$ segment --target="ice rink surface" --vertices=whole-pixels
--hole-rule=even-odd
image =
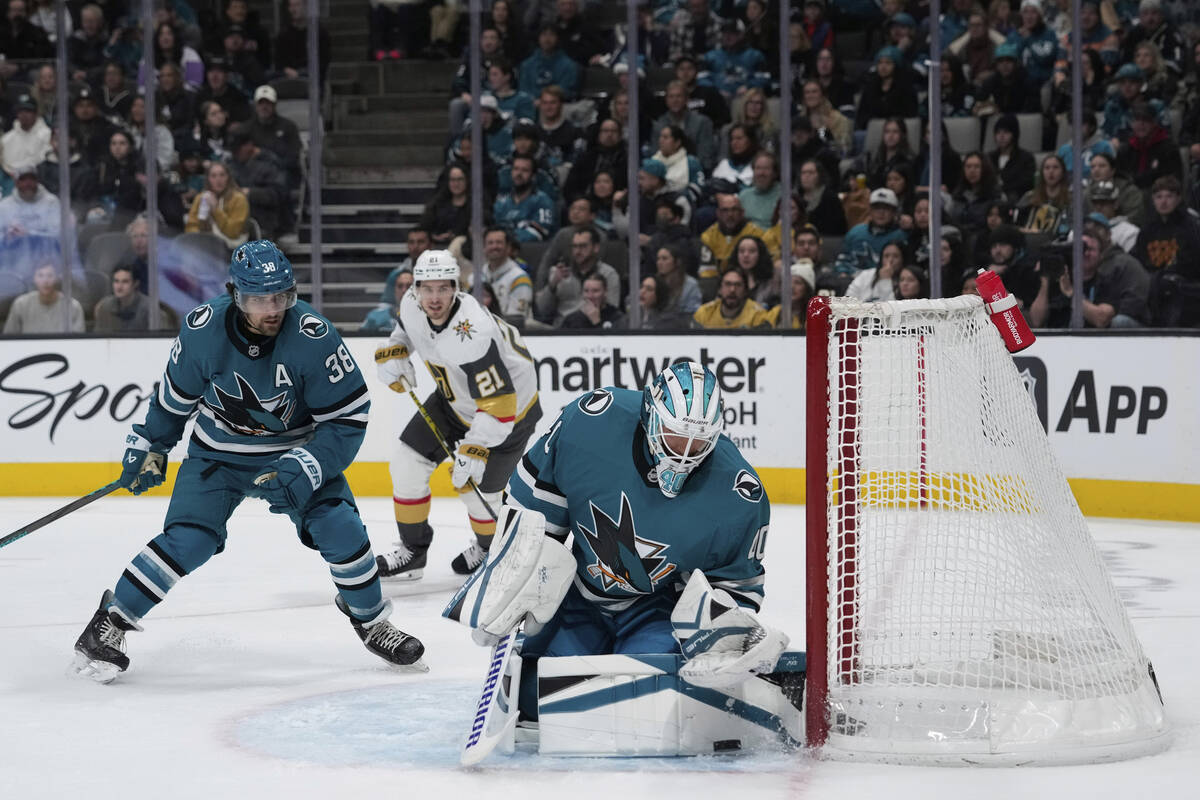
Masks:
[[[108,687],[68,675],[73,642],[131,557],[158,531],[167,501],[114,494],[0,551],[0,799],[67,798],[138,800],[145,798],[437,798],[656,798],[838,798],[1013,800],[1020,798],[1200,798],[1200,682],[1191,681],[1200,659],[1200,525],[1092,519],[1091,526],[1156,670],[1175,735],[1171,748],[1155,757],[1098,766],[1016,769],[911,768],[827,762],[800,752],[674,759],[559,759],[530,755],[494,756],[480,769],[464,770],[456,764],[484,671],[486,651],[472,644],[465,628],[440,618],[441,609],[459,583],[448,562],[468,541],[465,513],[457,499],[434,499],[432,522],[437,533],[423,581],[384,588],[397,604],[392,622],[423,639],[429,674],[397,675],[368,653],[335,607],[329,574],[318,554],[301,546],[286,519],[269,514],[264,502],[250,500],[234,515],[226,550],[177,586],[129,640],[130,670]],[[767,553],[766,617],[803,647],[803,508],[776,506]],[[66,502],[51,498],[0,499],[0,535],[16,529]],[[394,533],[390,500],[370,497],[360,503],[377,551],[388,548]]]

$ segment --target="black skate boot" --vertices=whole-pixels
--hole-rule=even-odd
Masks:
[[[470,546],[454,558],[451,565],[453,571],[460,575],[470,575],[486,560],[488,552],[477,540],[472,542]]]
[[[401,539],[397,548],[390,553],[375,557],[379,576],[382,580],[399,582],[404,581],[415,581],[421,579],[426,562],[426,549],[418,550],[410,549]]]
[[[75,644],[74,670],[78,674],[104,684],[110,683],[129,666],[129,659],[125,653],[125,632],[141,629],[107,609],[113,598],[112,590],[106,590],[96,612]]]
[[[424,646],[418,639],[397,629],[387,619],[382,619],[368,626],[363,624],[352,616],[343,598],[339,594],[335,599],[336,607],[350,618],[353,628],[368,650],[397,667],[410,672],[428,672],[428,668],[421,659],[424,652]]]

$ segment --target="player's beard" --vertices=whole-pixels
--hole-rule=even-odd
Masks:
[[[252,316],[248,314],[243,315],[244,324],[249,332],[259,336],[272,337],[277,336],[281,328],[285,312],[280,312],[276,314]]]

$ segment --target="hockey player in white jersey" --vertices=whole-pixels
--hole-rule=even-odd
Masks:
[[[375,355],[380,380],[395,391],[404,392],[416,385],[413,355],[426,363],[438,387],[424,402],[427,411],[453,452],[452,485],[462,494],[475,540],[452,561],[452,569],[459,574],[469,574],[484,560],[497,524],[472,488],[473,483],[493,510],[499,508],[502,492],[523,453],[542,413],[538,397],[535,365],[518,331],[483,308],[471,295],[459,291],[460,266],[448,251],[436,250],[423,252],[414,267],[414,285],[401,301],[393,334]],[[428,521],[430,502],[430,475],[446,454],[420,413],[415,413],[394,443],[390,466],[399,543],[395,551],[377,558],[380,575],[393,580],[413,580],[421,578],[433,533]]]

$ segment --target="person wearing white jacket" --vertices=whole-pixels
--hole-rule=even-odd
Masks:
[[[879,267],[866,269],[859,272],[846,290],[846,295],[867,302],[879,302],[897,299],[895,281],[904,263],[903,250],[899,244],[892,242],[885,246],[881,252]]]
[[[50,145],[51,131],[49,127],[38,114],[36,104],[28,94],[22,94],[18,99],[16,105],[17,118],[11,129],[0,138],[0,147],[2,154],[0,165],[11,177],[16,178],[18,168],[29,166],[35,167],[44,160]]]

